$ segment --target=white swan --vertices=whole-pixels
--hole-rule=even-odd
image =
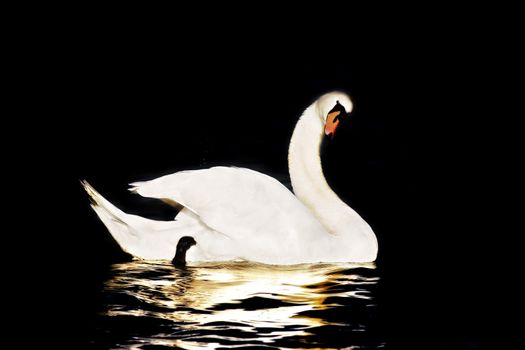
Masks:
[[[86,181],[82,182],[91,199],[93,208],[123,250],[138,258],[149,259],[172,259],[178,240],[183,236],[192,236],[199,243],[187,253],[187,261],[220,261],[241,259],[273,264],[289,264],[323,262],[375,262],[378,249],[377,239],[369,225],[331,190],[323,175],[319,150],[324,135],[334,134],[339,122],[338,118],[351,111],[353,106],[348,96],[340,92],[332,92],[321,97],[306,109],[296,125],[289,147],[289,170],[295,196],[277,180],[264,174],[244,168],[224,167],[179,172],[149,181],[131,184],[130,190],[145,197],[158,198],[168,203],[184,207],[172,221],[156,221],[122,212],[99,194]]]

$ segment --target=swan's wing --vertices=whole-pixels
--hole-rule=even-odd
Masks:
[[[215,167],[208,169],[179,172],[150,181],[131,184],[131,190],[143,196],[176,202],[192,211],[209,227],[224,234],[237,237],[254,234],[293,234],[294,232],[303,236],[309,232],[324,232],[324,228],[310,212],[293,194],[274,178],[249,169],[230,167]]]

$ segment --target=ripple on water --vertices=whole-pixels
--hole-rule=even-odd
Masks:
[[[361,349],[374,349],[384,347],[384,341],[378,336],[375,292],[379,279],[373,264],[306,264],[290,266],[274,266],[247,262],[202,264],[180,269],[163,262],[134,261],[128,263],[116,264],[111,267],[110,275],[103,288],[101,309],[91,341],[93,347],[147,349],[168,348],[226,348],[252,346],[264,348],[338,348],[355,346]]]

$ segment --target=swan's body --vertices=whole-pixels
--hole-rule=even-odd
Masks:
[[[182,236],[192,235],[198,244],[187,253],[187,261],[218,261],[242,259],[272,264],[289,264],[319,262],[370,262],[376,259],[378,247],[376,237],[368,224],[330,189],[323,175],[319,151],[324,132],[334,132],[338,122],[333,120],[334,113],[329,113],[337,105],[351,111],[352,105],[346,94],[332,93],[322,97],[306,109],[295,128],[289,148],[289,169],[295,196],[279,182],[271,177],[249,169],[228,167],[216,167],[208,169],[178,172],[149,181],[133,184],[131,190],[145,197],[157,198],[184,206],[173,221],[156,221],[124,213],[106,200],[88,184],[83,183],[93,202],[93,208],[119,244],[124,250],[139,258],[150,259],[171,259],[177,243]]]

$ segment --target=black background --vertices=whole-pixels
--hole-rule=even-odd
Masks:
[[[495,188],[491,185],[499,168],[494,144],[498,126],[497,109],[493,106],[498,65],[486,58],[483,32],[445,33],[438,29],[411,36],[412,30],[371,35],[364,47],[342,44],[342,38],[314,50],[311,43],[299,46],[293,58],[277,47],[245,47],[242,40],[231,46],[221,45],[222,35],[188,44],[179,35],[170,40],[103,32],[80,31],[64,36],[52,45],[42,45],[34,88],[46,96],[37,100],[44,114],[30,126],[39,135],[33,152],[46,166],[38,165],[40,182],[54,189],[43,191],[41,199],[47,214],[39,222],[53,236],[40,239],[56,249],[47,258],[59,280],[67,281],[68,288],[55,292],[52,307],[66,305],[62,318],[69,331],[57,331],[56,336],[84,336],[97,305],[97,293],[109,264],[127,259],[91,210],[78,180],[86,179],[113,203],[128,211],[159,219],[169,219],[174,212],[164,205],[127,193],[127,183],[183,170],[222,165],[248,166],[287,182],[287,147],[294,125],[303,110],[321,94],[338,89],[349,92],[355,107],[349,121],[341,126],[334,140],[324,140],[323,165],[329,183],[341,197],[368,221],[378,236],[380,249],[377,263],[383,277],[381,297],[384,307],[384,329],[388,342],[407,348],[477,348],[487,343],[496,323],[488,317],[494,307],[487,290],[492,268],[487,256],[495,232],[505,235],[493,220]],[[77,305],[73,312],[67,306]]]

